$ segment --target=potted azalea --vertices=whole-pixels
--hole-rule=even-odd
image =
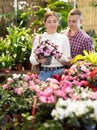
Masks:
[[[51,61],[53,55],[55,58],[61,57],[61,54],[58,50],[58,45],[55,45],[57,44],[50,42],[52,41],[47,40],[43,40],[42,42],[41,40],[39,44],[34,51],[36,59],[46,58],[47,62],[46,60],[46,63],[43,63],[48,65],[52,62]]]
[[[33,102],[33,96],[35,95],[35,91],[32,89],[34,85],[39,83],[38,77],[37,75],[29,74],[13,74],[13,75],[7,78],[7,79],[0,88],[2,93],[1,94],[1,99],[2,107],[6,105],[5,104],[9,106],[6,110],[7,113],[13,113],[11,114],[15,113],[20,114],[24,113],[29,112],[31,113]],[[5,95],[5,99],[4,97]]]
[[[86,121],[89,122],[90,119],[91,121],[91,125],[94,125],[97,119],[96,116],[96,111],[97,97],[97,93],[94,92],[90,89],[81,87],[81,83],[75,82],[71,82],[65,79],[61,81],[60,82],[55,79],[51,78],[52,79],[47,79],[46,82],[42,82],[39,84],[39,88],[36,92],[37,97],[36,110],[34,117],[34,128],[40,130],[47,130],[47,128],[51,128],[53,129],[57,127],[63,130],[64,129],[74,129],[79,130],[79,128],[83,128],[81,126],[85,127]],[[68,106],[72,112],[71,115],[69,109],[67,112]],[[66,117],[64,117],[64,114],[66,114]],[[52,124],[51,127],[48,125]],[[79,104],[81,107],[79,108]],[[74,108],[74,109],[71,108],[75,107]],[[81,110],[79,109],[81,108],[82,108]],[[91,102],[94,101],[93,103]],[[65,111],[66,108],[66,113]],[[57,111],[55,112],[52,111]],[[59,101],[60,99],[60,103]],[[76,115],[74,114],[76,113]],[[93,118],[92,116],[93,114]],[[82,113],[81,111],[82,110]],[[75,110],[75,113],[74,112]]]
[[[65,125],[70,126],[75,126],[79,127],[84,126],[86,129],[87,130],[89,129],[90,130],[88,127],[85,126],[88,126],[88,124],[92,126],[91,128],[92,128],[91,130],[95,130],[97,119],[97,112],[96,110],[97,100],[89,100],[91,99],[85,100],[73,100],[68,98],[67,100],[63,100],[62,98],[59,98],[56,104],[55,109],[53,109],[51,115],[53,116],[54,120],[58,120],[62,122],[64,126]]]

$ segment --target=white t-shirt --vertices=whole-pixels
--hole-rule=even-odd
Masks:
[[[51,64],[49,65],[42,65],[40,66],[47,67],[58,67],[63,66],[61,62],[62,61],[67,61],[68,63],[68,57],[71,57],[70,50],[70,45],[68,37],[62,34],[55,32],[57,33],[51,34],[47,34],[45,31],[41,36],[41,42],[43,40],[47,40],[47,39],[57,44],[59,47],[58,49],[60,50],[58,51],[62,53],[62,57],[59,59],[58,60],[53,57],[52,58]],[[35,48],[39,45],[39,36],[40,35],[36,36],[34,42],[33,43],[32,50],[30,58],[30,62],[34,65],[39,64],[36,59],[34,53]]]

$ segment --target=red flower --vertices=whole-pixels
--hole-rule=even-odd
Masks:
[[[93,69],[90,73],[88,78],[89,86],[93,91],[97,91],[97,67]]]
[[[89,74],[90,78],[94,78],[97,73],[97,68],[93,68],[95,69],[91,72],[90,71],[90,76]]]
[[[95,93],[97,90],[97,86],[95,87],[93,87],[92,89]]]
[[[89,85],[88,82],[89,81],[82,80],[81,83],[82,86],[87,87]]]
[[[58,74],[53,74],[52,78],[53,78],[60,82],[61,80],[61,76]]]

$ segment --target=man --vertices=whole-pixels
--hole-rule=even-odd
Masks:
[[[94,45],[92,40],[88,34],[81,29],[82,19],[82,14],[80,10],[78,9],[72,9],[69,14],[68,17],[68,26],[67,30],[62,30],[64,31],[60,32],[68,36],[70,42],[71,50],[71,55],[73,59],[76,55],[80,54],[83,54],[83,50],[85,50],[89,52],[90,51],[94,50]]]

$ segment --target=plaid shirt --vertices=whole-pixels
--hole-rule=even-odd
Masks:
[[[80,54],[83,54],[83,50],[85,50],[89,52],[90,51],[94,50],[94,45],[92,40],[88,34],[82,30],[80,29],[74,36],[70,36],[70,34],[69,30],[66,31],[66,35],[68,36],[70,42],[71,50],[71,55],[73,59],[76,55]]]

